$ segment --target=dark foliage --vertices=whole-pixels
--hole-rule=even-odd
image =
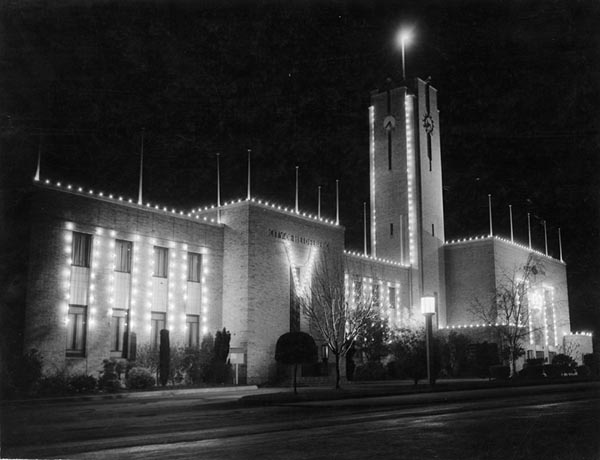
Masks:
[[[577,365],[576,361],[572,357],[565,354],[558,354],[552,358],[552,365],[556,366],[558,371],[560,375],[569,374],[575,372]]]
[[[489,375],[491,379],[501,380],[505,380],[509,378],[510,376],[510,368],[509,366],[499,365],[494,365],[489,367]]]
[[[387,371],[381,362],[377,361],[370,361],[359,365],[355,367],[353,380],[358,381],[368,381],[385,380],[387,376]]]
[[[275,360],[280,363],[293,366],[293,380],[294,392],[297,393],[297,386],[296,377],[298,365],[317,361],[318,357],[318,352],[316,344],[314,340],[308,333],[300,332],[291,332],[281,335],[276,343]]]
[[[159,364],[159,380],[161,385],[164,386],[166,385],[169,379],[170,369],[170,348],[169,331],[166,329],[161,329],[160,332]]]
[[[600,352],[595,352],[590,354],[585,354],[583,357],[583,363],[590,368],[591,375],[596,378],[600,377]]]
[[[100,374],[100,378],[98,380],[98,388],[103,391],[108,392],[114,392],[118,391],[121,387],[121,383],[118,375],[116,371],[117,365],[117,361],[113,359],[105,359],[103,362],[103,369]]]
[[[70,392],[81,394],[92,393],[96,391],[98,383],[98,380],[94,376],[90,375],[83,374],[81,375],[70,376],[67,381]]]
[[[127,388],[132,389],[147,389],[152,388],[155,384],[155,379],[151,372],[147,368],[137,367],[132,367],[128,372],[126,378],[126,384]]]

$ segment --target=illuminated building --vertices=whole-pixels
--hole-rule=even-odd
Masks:
[[[160,329],[168,328],[172,345],[197,345],[204,335],[226,327],[231,333],[231,351],[243,357],[241,380],[250,383],[265,382],[274,371],[274,348],[279,335],[294,329],[309,330],[307,321],[291,302],[292,292],[305,293],[316,261],[325,251],[342,256],[346,262],[345,285],[349,300],[358,292],[369,292],[383,316],[395,327],[415,327],[424,324],[418,307],[422,296],[436,297],[436,325],[439,330],[493,328],[469,316],[469,305],[495,287],[503,270],[524,263],[532,250],[494,236],[445,243],[444,237],[440,128],[436,89],[418,79],[413,88],[396,88],[372,94],[369,110],[369,136],[371,211],[371,256],[344,251],[344,228],[332,220],[250,197],[195,210],[180,210],[42,179],[37,182],[32,208],[35,223],[32,227],[24,349],[36,348],[43,354],[46,371],[61,370],[95,373],[105,358],[127,356],[135,347],[157,343]],[[547,269],[546,278],[531,291],[531,331],[530,352],[548,357],[557,351],[571,335],[568,308],[565,263],[540,254]],[[577,340],[590,337],[579,334]]]

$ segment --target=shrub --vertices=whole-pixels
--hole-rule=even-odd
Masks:
[[[155,385],[155,381],[154,377],[149,369],[141,367],[132,367],[129,371],[126,377],[126,384],[127,388],[132,389],[146,389],[151,388]]]
[[[37,387],[37,396],[61,396],[69,394],[70,390],[68,380],[65,375],[61,374],[52,375],[43,377],[39,380]]]
[[[548,364],[543,366],[543,370],[547,377],[550,378],[559,378],[563,375],[564,371],[564,366],[555,364]]]
[[[385,380],[386,376],[386,370],[382,363],[378,361],[370,361],[363,364],[358,365],[354,371],[354,380],[359,381]]]
[[[510,374],[510,368],[509,366],[499,365],[493,365],[489,367],[489,372],[490,378],[498,380],[505,380],[509,378]]]
[[[69,377],[67,381],[68,387],[70,392],[77,393],[90,393],[95,391],[97,386],[97,380],[94,376],[83,374]]]
[[[100,377],[98,381],[98,386],[100,390],[108,392],[116,392],[121,388],[121,384],[116,371],[117,362],[113,359],[105,359],[103,362],[103,369],[100,374]]]
[[[592,372],[589,366],[585,365],[581,365],[576,367],[576,371],[578,376],[583,377],[591,377],[592,373]]]
[[[583,364],[589,367],[591,371],[591,375],[597,378],[600,377],[600,352],[595,352],[593,353],[583,355]]]
[[[571,373],[576,369],[577,364],[573,358],[565,354],[557,354],[552,360],[552,365],[557,366],[560,374],[566,374]]]
[[[167,383],[169,379],[170,369],[170,349],[169,330],[163,328],[160,332],[159,364],[159,376],[160,384],[164,387]]]
[[[43,361],[42,357],[36,349],[32,349],[23,356],[21,363],[16,372],[16,381],[14,382],[15,386],[25,393],[29,393],[33,390],[34,386],[42,377],[42,369]]]
[[[213,358],[214,341],[212,335],[209,334],[203,338],[200,347],[190,347],[185,349],[185,355],[183,361],[183,367],[185,370],[185,378],[187,383],[198,384],[208,382],[211,374],[211,366]]]
[[[531,379],[541,379],[545,377],[543,365],[528,365],[519,372],[519,376],[524,378]]]

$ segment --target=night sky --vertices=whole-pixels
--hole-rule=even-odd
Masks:
[[[216,152],[221,154],[223,200],[245,197],[246,150],[252,148],[253,195],[288,206],[293,205],[295,165],[300,165],[300,208],[316,213],[318,184],[322,186],[323,215],[335,217],[335,179],[341,179],[341,223],[346,226],[347,248],[362,249],[362,202],[368,202],[368,108],[370,91],[401,80],[401,56],[394,37],[401,25],[413,28],[414,42],[406,48],[408,77],[430,78],[439,93],[441,124],[446,240],[488,233],[487,194],[493,194],[494,232],[509,237],[508,205],[512,204],[516,239],[527,244],[527,212],[531,212],[534,247],[544,250],[543,219],[547,222],[550,254],[558,258],[557,228],[562,228],[564,257],[568,267],[572,329],[600,330],[600,198],[599,161],[600,3],[593,1],[418,1],[374,2],[140,2],[44,2],[6,1],[0,9],[0,130],[3,209],[8,218],[18,217],[34,172],[38,149],[42,152],[42,177],[136,198],[141,133],[144,128],[144,200],[185,210],[216,202]],[[9,219],[5,219],[4,234],[10,242]]]

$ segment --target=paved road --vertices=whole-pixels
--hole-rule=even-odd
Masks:
[[[423,405],[420,401],[397,397],[356,400],[254,408],[242,407],[234,403],[217,404],[189,399],[173,400],[91,402],[57,406],[50,412],[34,406],[27,409],[8,408],[14,421],[7,427],[3,426],[4,456],[21,457],[117,458],[290,459],[342,458],[346,460],[371,458],[442,459],[503,459],[520,458],[569,459],[600,459],[599,429],[600,401],[596,387],[574,392],[546,393],[542,391],[469,401],[444,402],[443,394],[436,405]]]

